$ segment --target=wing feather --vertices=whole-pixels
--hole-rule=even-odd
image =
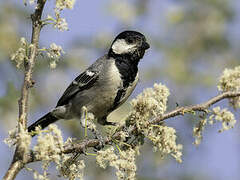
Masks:
[[[99,73],[97,71],[93,71],[87,70],[82,73],[76,78],[75,79],[69,86],[65,91],[62,96],[59,100],[57,104],[57,106],[61,106],[69,103],[69,102],[78,92],[91,88],[96,81],[97,81]]]

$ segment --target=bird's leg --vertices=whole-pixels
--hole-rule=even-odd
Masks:
[[[104,146],[104,140],[101,134],[97,129],[96,126],[93,121],[94,119],[94,115],[92,113],[88,113],[87,109],[86,108],[82,108],[81,119],[81,125],[85,130],[85,138],[87,138],[87,130],[90,130],[93,134],[95,138],[99,140],[99,145],[96,147],[94,148],[97,150],[102,149]]]
[[[91,118],[89,118],[87,108],[85,107],[82,108],[81,117],[81,125],[84,129],[84,135],[86,139],[87,135],[87,131],[88,129],[92,131],[91,129],[95,129],[96,128],[94,123],[93,125],[93,122],[89,121]]]
[[[87,128],[93,133],[94,137],[94,138],[99,140],[99,145],[93,148],[97,151],[103,148],[104,146],[104,139],[100,132],[97,130],[95,124],[92,125],[95,125]]]
[[[105,116],[103,117],[98,119],[98,123],[105,126],[106,125],[116,126],[117,124],[114,122],[109,122],[107,121],[107,117]]]

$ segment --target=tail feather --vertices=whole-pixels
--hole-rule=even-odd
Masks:
[[[57,121],[58,119],[58,118],[52,115],[50,111],[49,113],[48,113],[42,117],[34,123],[28,127],[28,132],[34,131],[37,126],[39,126],[43,129],[48,126],[48,125]]]

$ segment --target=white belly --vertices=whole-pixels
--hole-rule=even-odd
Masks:
[[[109,61],[107,66],[106,67],[105,71],[101,77],[105,77],[98,82],[101,83],[96,86],[98,88],[93,87],[93,91],[96,93],[87,105],[87,108],[97,117],[102,117],[109,114],[108,110],[109,111],[112,107],[119,87],[122,87],[122,82],[121,77],[119,71],[115,65],[115,61]]]

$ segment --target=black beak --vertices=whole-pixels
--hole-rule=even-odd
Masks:
[[[146,50],[150,48],[150,46],[147,42],[143,42],[142,47],[145,51]]]

